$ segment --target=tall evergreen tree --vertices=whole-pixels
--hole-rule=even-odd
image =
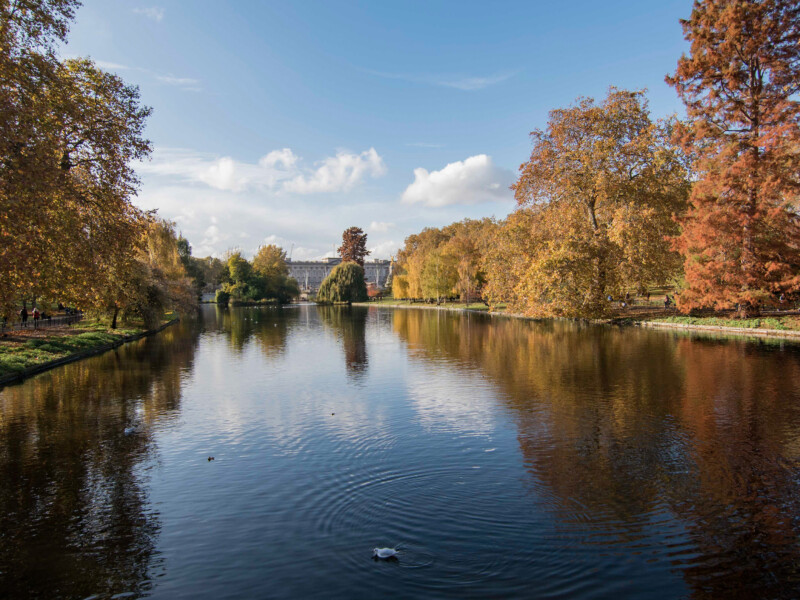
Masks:
[[[779,294],[797,294],[800,289],[800,225],[796,208],[800,187],[800,6],[795,0],[697,0],[690,18],[682,22],[686,39],[691,43],[690,55],[681,57],[675,74],[666,78],[686,104],[689,123],[679,131],[684,148],[695,155],[698,180],[691,191],[690,206],[677,246],[685,258],[686,289],[679,295],[679,305],[686,310],[696,307],[730,308],[738,305],[742,315],[757,314],[762,305]]]
[[[365,257],[370,254],[366,247],[367,234],[359,227],[351,227],[343,232],[342,241],[342,245],[338,249],[339,254],[344,262],[354,262],[363,268]]]

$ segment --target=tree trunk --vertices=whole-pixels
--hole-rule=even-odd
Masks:
[[[119,309],[119,308],[116,304],[114,307],[113,317],[112,318],[111,329],[116,329],[117,327],[117,320]]]
[[[743,319],[755,318],[761,316],[760,310],[760,306],[755,304],[747,303],[739,303],[736,314],[738,318]]]

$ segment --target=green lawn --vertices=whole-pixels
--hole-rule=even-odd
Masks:
[[[109,330],[106,324],[94,321],[83,321],[71,328],[48,328],[35,331],[11,332],[0,341],[0,377],[20,372],[32,367],[48,363],[85,350],[109,344],[130,335],[142,332],[142,328],[129,327]]]
[[[674,316],[669,316],[650,318],[649,321],[690,325],[707,326],[713,326],[754,329],[791,330],[796,330],[800,329],[800,322],[797,316],[791,316],[777,317],[773,316],[747,319],[740,319],[724,317],[700,317],[680,316],[676,315]]]

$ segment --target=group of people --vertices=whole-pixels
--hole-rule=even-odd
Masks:
[[[635,304],[636,300],[629,292],[626,292],[624,296],[620,296],[618,301],[620,309],[625,309]],[[665,295],[664,304],[664,308],[667,309],[675,305],[675,300],[668,295]],[[649,291],[648,291],[641,295],[647,305],[649,304],[651,295]],[[614,302],[614,297],[608,294],[607,298],[608,302]]]
[[[50,322],[52,319],[52,315],[44,310],[41,310],[37,307],[33,307],[29,312],[26,306],[23,307],[19,312],[21,326],[27,328],[29,319],[32,318],[34,328],[36,328],[41,320]],[[59,303],[59,311],[63,310],[66,315],[75,314],[79,312],[75,309],[70,309]]]
[[[35,328],[40,320],[50,320],[51,316],[44,312],[39,310],[38,307],[34,307],[31,312],[30,315],[33,319],[34,325]],[[29,314],[26,307],[24,307],[19,311],[21,322],[23,327],[27,327],[27,322],[29,317]]]

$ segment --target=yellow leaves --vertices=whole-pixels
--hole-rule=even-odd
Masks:
[[[253,260],[253,266],[254,270],[267,277],[284,276],[288,275],[289,271],[286,261],[287,258],[286,253],[283,249],[270,243],[269,245],[261,246],[256,253]]]

